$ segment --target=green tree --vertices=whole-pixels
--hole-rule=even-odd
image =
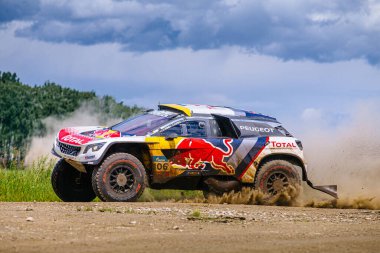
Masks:
[[[5,72],[0,72],[0,161],[4,167],[11,161],[22,162],[25,156],[32,137],[36,135],[43,136],[47,132],[42,120],[47,117],[52,116],[63,118],[80,107],[84,102],[93,105],[100,114],[104,115],[105,119],[113,117],[122,118],[127,118],[139,112],[143,109],[135,105],[131,107],[125,105],[121,102],[117,102],[113,97],[109,96],[98,97],[93,91],[87,92],[83,92],[73,89],[63,87],[53,82],[47,82],[40,86],[31,86],[21,83],[19,79],[15,73]]]

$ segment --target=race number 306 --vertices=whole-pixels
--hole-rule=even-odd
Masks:
[[[157,162],[153,163],[153,168],[154,170],[165,171],[169,170],[169,163],[165,162]]]

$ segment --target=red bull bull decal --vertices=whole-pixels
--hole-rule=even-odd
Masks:
[[[177,155],[171,162],[184,168],[196,170],[202,170],[206,168],[206,164],[210,164],[213,169],[218,170],[227,174],[235,174],[235,169],[224,160],[231,156],[233,152],[232,139],[223,139],[222,141],[224,150],[220,147],[214,145],[214,144],[203,139],[198,139],[186,138],[181,140],[176,147],[176,149],[181,151],[181,154]]]
[[[121,135],[119,131],[117,131],[109,129],[100,129],[102,130],[98,130],[94,132],[94,136],[97,138],[110,138],[121,137]]]

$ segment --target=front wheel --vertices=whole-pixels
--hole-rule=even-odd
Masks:
[[[51,179],[52,186],[54,191],[59,198],[63,201],[68,202],[89,202],[93,200],[96,196],[92,188],[91,181],[91,174],[85,173],[80,172],[63,159],[60,159],[55,166],[52,172]]]
[[[106,158],[100,167],[94,169],[93,173],[92,184],[94,189],[99,198],[104,201],[115,201],[119,202],[136,201],[142,194],[147,184],[147,178],[144,166],[142,164],[137,158],[130,154],[126,153],[115,153]]]
[[[289,192],[289,200],[295,199],[299,195],[301,187],[301,182],[299,174],[297,170],[297,166],[285,160],[273,160],[263,164],[259,169],[255,178],[254,187],[262,192],[267,195],[266,202],[276,201],[276,197],[280,196],[282,192],[283,193]]]

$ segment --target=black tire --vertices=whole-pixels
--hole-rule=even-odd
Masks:
[[[98,172],[98,168],[95,168],[92,172],[92,186],[93,190],[98,198],[102,201],[105,202],[106,200],[100,193],[97,186],[96,181],[96,173]]]
[[[126,202],[136,201],[142,194],[147,184],[147,178],[144,166],[142,164],[135,156],[127,153],[115,153],[106,158],[103,162],[100,167],[94,169],[92,181],[93,187],[101,200],[105,201]]]
[[[295,165],[285,160],[273,160],[265,163],[260,167],[257,173],[255,178],[254,187],[270,197],[266,200],[270,201],[271,196],[275,196],[285,191],[288,187],[292,186],[295,190],[292,194],[292,198],[296,198],[299,194],[299,190],[301,189],[301,183],[300,176],[297,170],[298,166]]]
[[[89,202],[93,200],[96,196],[92,188],[91,179],[91,173],[84,173],[80,172],[68,163],[63,159],[60,159],[55,166],[52,172],[51,179],[52,186],[54,191],[59,198],[63,201],[68,202]]]

